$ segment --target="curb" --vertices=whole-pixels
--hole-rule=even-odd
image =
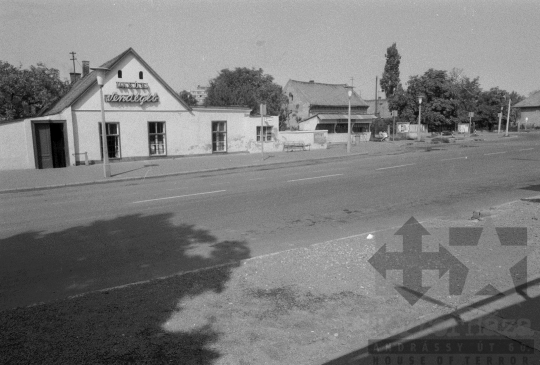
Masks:
[[[142,176],[121,178],[113,180],[97,180],[73,183],[60,184],[39,186],[23,188],[17,188],[0,190],[0,194],[13,193],[31,191],[54,189],[68,187],[103,184],[150,179],[186,175],[192,174],[235,170],[244,169],[253,169],[273,166],[277,168],[281,166],[306,163],[306,162],[314,164],[318,161],[343,159],[358,156],[370,155],[369,152],[361,152],[348,155],[317,158],[302,160],[283,162],[277,162],[265,164],[256,164],[250,165],[208,169],[178,172],[149,176]],[[371,156],[391,155],[410,152],[410,150],[422,150],[427,148],[428,144],[421,146],[409,146],[405,145],[399,146],[405,150],[387,152],[389,151],[373,153]],[[457,145],[461,143],[449,144],[452,145]],[[458,142],[470,142],[462,140]],[[518,137],[516,136],[508,136],[511,137]],[[432,148],[434,146],[429,144]],[[486,140],[481,142],[487,142]]]
[[[39,186],[23,188],[19,188],[0,190],[0,194],[23,192],[30,191],[45,190],[68,187],[103,184],[150,179],[202,173],[248,169],[255,169],[259,168],[263,169],[269,167],[279,168],[281,166],[299,164],[303,164],[307,165],[311,164],[315,164],[319,161],[327,161],[369,155],[369,153],[366,152],[362,153],[358,153],[342,156],[336,156],[311,159],[282,162],[277,162],[265,164],[257,164],[219,168],[208,169],[177,172],[150,176],[142,176],[121,178],[112,180],[97,180],[73,183]]]

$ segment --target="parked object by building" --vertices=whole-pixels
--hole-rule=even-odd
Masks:
[[[538,91],[533,94],[527,98],[521,101],[513,106],[515,108],[519,108],[521,112],[520,117],[518,121],[518,125],[524,125],[524,128],[533,128],[540,127],[540,91]]]
[[[201,154],[236,152],[259,152],[263,142],[265,151],[281,150],[278,133],[278,116],[265,118],[262,142],[260,131],[260,118],[250,117],[250,107],[189,107],[177,94],[133,49],[129,49],[100,66],[108,69],[104,79],[103,89],[106,126],[102,129],[100,95],[94,70],[75,82],[67,94],[49,109],[42,112],[38,117],[0,123],[0,169],[56,168],[85,163],[85,155],[91,163],[100,163],[103,157],[101,133],[106,133],[109,161],[138,160]]]

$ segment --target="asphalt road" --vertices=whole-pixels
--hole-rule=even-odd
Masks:
[[[97,185],[1,195],[0,234],[0,310],[63,298],[90,291],[134,283],[181,272],[304,246],[319,242],[402,225],[412,216],[420,221],[439,216],[470,218],[473,210],[537,194],[540,190],[539,163],[540,141],[532,135],[473,147],[373,157],[360,156],[339,161],[323,162],[304,166],[241,172],[202,174],[113,184]]]

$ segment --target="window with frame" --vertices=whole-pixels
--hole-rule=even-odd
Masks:
[[[363,133],[367,131],[368,127],[368,125],[363,123],[354,123],[352,127],[352,132],[355,133]]]
[[[273,127],[271,126],[263,126],[263,141],[269,142],[267,141],[272,141],[272,131]],[[256,140],[259,141],[261,140],[261,127],[259,126],[258,125],[256,130],[257,138]]]
[[[335,133],[348,133],[348,123],[338,123],[336,124]]]
[[[108,157],[112,159],[121,158],[120,147],[120,139],[119,122],[114,122],[108,123],[107,121],[106,126],[106,137],[107,141]],[[101,157],[103,159],[102,127],[102,123],[100,121],[99,126],[100,145]]]
[[[322,124],[317,124],[315,129],[318,130],[327,130],[329,134],[335,133],[335,124],[327,123],[320,123]]]
[[[166,135],[165,122],[148,122],[149,140],[149,150],[150,156],[166,155]]]

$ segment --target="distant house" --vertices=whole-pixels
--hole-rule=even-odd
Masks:
[[[369,106],[368,111],[367,109],[367,114],[372,114],[377,116],[380,118],[390,118],[392,117],[391,112],[388,105],[388,100],[379,98],[376,103],[376,100],[365,100],[365,101]]]
[[[314,130],[328,130],[328,142],[341,142],[346,141],[346,135],[348,127],[349,87],[345,84],[330,84],[289,80],[284,88],[285,95],[289,98],[290,121],[292,126],[298,126],[299,130],[309,131]],[[350,99],[351,107],[352,133],[368,132],[371,122],[376,116],[368,114],[368,105],[354,90]]]
[[[521,112],[520,120],[519,118],[518,122],[519,124],[524,125],[528,128],[535,127],[540,127],[540,91],[538,91],[533,94],[527,98],[518,103],[513,106],[515,108],[519,108]]]
[[[189,92],[194,96],[197,101],[197,105],[203,105],[204,103],[204,101],[207,96],[207,94],[208,86],[204,86],[198,85],[196,90],[190,90]]]

